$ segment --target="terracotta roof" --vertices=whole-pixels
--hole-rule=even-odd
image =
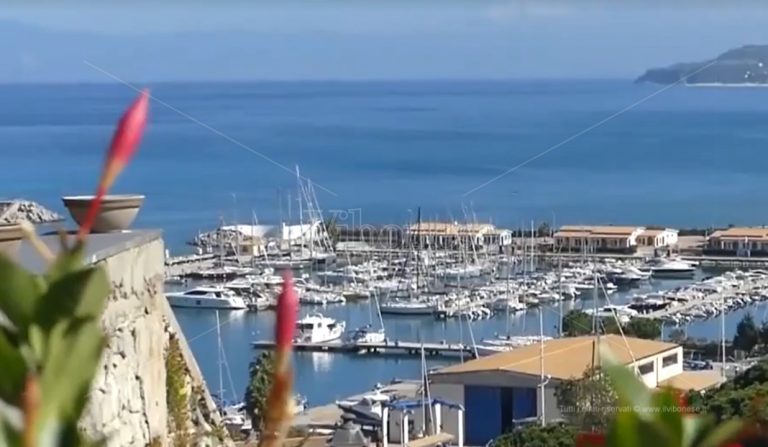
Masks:
[[[700,391],[708,389],[718,385],[722,382],[722,378],[719,372],[712,370],[706,370],[704,371],[685,371],[666,380],[659,383],[659,387],[669,387],[685,391],[691,390]]]
[[[596,342],[597,336],[582,336],[549,340],[544,343],[544,374],[557,379],[569,379],[581,377],[590,366],[599,364],[599,352]],[[451,366],[437,371],[434,375],[487,371],[505,371],[537,376],[541,374],[540,367],[540,345],[539,343]],[[676,348],[677,344],[628,337],[624,339],[618,335],[602,335],[599,343],[607,344],[614,356],[621,364],[631,364],[633,359],[638,360]]]
[[[559,231],[554,236],[559,237],[617,237],[624,236],[628,237],[633,233],[643,228],[644,227],[618,226],[569,226],[562,226]]]
[[[751,239],[763,239],[768,238],[768,228],[744,227],[735,227],[716,231],[709,236],[709,238],[736,239],[744,239],[746,238]]]

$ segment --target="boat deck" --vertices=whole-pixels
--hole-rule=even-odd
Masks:
[[[473,355],[474,351],[471,346],[457,343],[412,342],[395,340],[375,343],[346,343],[339,341],[321,343],[299,342],[294,344],[294,349],[299,352],[326,352],[331,353],[385,355],[421,355],[422,348],[426,356]],[[274,341],[256,341],[251,344],[256,349],[274,349],[275,345]]]

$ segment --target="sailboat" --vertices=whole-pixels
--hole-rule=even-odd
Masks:
[[[351,337],[351,342],[355,344],[378,343],[382,343],[386,342],[386,335],[382,315],[379,304],[377,294],[373,292],[373,303],[375,303],[376,309],[376,313],[379,319],[380,329],[374,331],[372,322],[365,326],[356,330]]]

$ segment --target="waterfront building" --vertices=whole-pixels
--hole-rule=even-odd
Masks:
[[[704,250],[704,254],[717,255],[743,256],[747,257],[752,256],[768,256],[768,228],[762,227],[734,227],[722,230],[718,230],[708,236]]]
[[[667,228],[645,228],[637,238],[637,244],[640,246],[650,247],[655,249],[673,247],[677,245],[678,239],[678,230]]]
[[[512,243],[512,236],[511,231],[497,228],[491,223],[477,223],[461,224],[457,222],[421,222],[410,225],[407,229],[407,239],[415,246],[436,249],[456,249],[462,247],[482,247],[490,249],[508,246]]]
[[[683,371],[683,348],[677,344],[613,335],[564,338],[547,340],[542,344],[535,344],[440,369],[430,375],[430,391],[433,398],[449,400],[464,406],[464,428],[468,445],[482,445],[520,424],[538,421],[543,417],[545,422],[554,422],[563,418],[556,397],[556,389],[562,381],[582,378],[585,372],[600,365],[600,345],[608,346],[616,360],[633,369],[649,388],[670,387],[682,390],[702,391],[721,383],[721,375],[714,371]],[[445,431],[455,435],[458,430],[449,418],[443,418]]]
[[[225,225],[216,230],[199,235],[192,244],[209,253],[218,253],[223,249],[226,254],[234,254],[258,256],[267,253],[278,253],[288,249],[292,246],[309,246],[313,244],[319,244],[327,237],[325,228],[322,222],[318,220],[312,223],[290,225],[283,223],[279,225],[266,225],[262,224],[246,225]]]
[[[632,253],[637,250],[639,236],[646,231],[645,227],[625,226],[563,226],[554,234],[554,247],[556,251],[572,251]]]

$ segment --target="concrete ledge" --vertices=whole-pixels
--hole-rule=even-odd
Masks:
[[[158,230],[132,230],[127,232],[113,233],[91,234],[88,239],[85,255],[86,262],[92,264],[134,248],[140,247],[148,243],[162,238],[162,232]],[[29,242],[25,240],[21,245],[18,252],[11,258],[23,267],[35,273],[43,273],[46,269],[45,262]],[[57,234],[48,233],[39,237],[54,254],[58,254],[61,250],[60,239]],[[75,235],[69,235],[73,242]]]

